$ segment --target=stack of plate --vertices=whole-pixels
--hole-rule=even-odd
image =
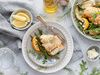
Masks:
[[[36,58],[34,55],[30,54],[28,50],[34,50],[32,47],[31,41],[31,37],[29,36],[34,35],[34,31],[35,33],[38,28],[44,30],[42,31],[46,33],[46,28],[43,26],[45,25],[43,25],[39,22],[35,24],[31,27],[30,27],[24,36],[22,44],[22,52],[25,60],[28,64],[29,66],[38,71],[44,73],[52,73],[62,69],[63,68],[68,64],[72,56],[73,52],[73,41],[71,36],[69,32],[62,27],[62,26],[57,23],[51,22],[47,22],[50,27],[53,27],[53,31],[57,33],[66,40],[65,41],[64,47],[65,47],[63,51],[61,52],[59,56],[61,58],[58,60],[52,59],[48,60],[45,64],[41,64],[41,63],[43,60],[42,58],[39,60],[34,59]]]

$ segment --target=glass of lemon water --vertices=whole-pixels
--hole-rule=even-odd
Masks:
[[[44,11],[47,13],[51,13],[49,14],[56,13],[58,9],[58,0],[44,0]]]

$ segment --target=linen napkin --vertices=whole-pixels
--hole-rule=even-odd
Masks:
[[[27,30],[22,31],[19,31],[12,28],[9,22],[9,18],[12,12],[17,9],[22,8],[24,8],[28,10],[32,13],[33,17],[33,23],[35,23],[35,21],[36,21],[34,17],[36,17],[34,15],[34,11],[29,4],[20,2],[14,2],[16,1],[12,2],[0,2],[0,41],[1,39],[3,43],[0,43],[5,45],[3,46],[6,46],[13,50],[14,52],[18,52],[18,49],[20,48],[21,50],[21,47],[20,47],[16,47],[18,46],[16,45],[21,46],[21,42],[20,44],[19,40],[22,40],[23,37],[26,31]],[[78,41],[78,39],[74,37],[74,34],[73,37],[74,43],[75,47],[74,45],[75,49],[74,47],[74,53],[72,58],[70,62],[70,64],[68,64],[67,68],[70,68],[71,70],[71,66],[70,65],[76,61],[82,58],[83,56],[82,52],[80,48],[79,43],[77,43]]]
[[[10,23],[9,20],[11,13],[16,10],[22,8],[24,8],[30,11],[33,17],[33,23],[35,23],[36,19],[35,20],[34,10],[30,7],[32,7],[29,3],[23,2],[15,2],[17,1],[9,2],[11,1],[7,2],[4,2],[0,1],[0,33],[4,34],[5,36],[4,37],[6,36],[7,38],[6,37],[7,40],[12,37],[13,38],[9,41],[16,42],[14,41],[16,38],[17,42],[16,40],[19,49],[21,49],[21,41],[27,29],[22,31],[18,31],[18,30],[12,28]],[[0,39],[5,40],[5,38],[4,38],[3,37]],[[17,45],[11,44],[14,45],[13,47],[17,47],[16,46]],[[12,43],[8,44],[9,45]]]
[[[9,19],[12,12],[18,9],[23,8],[24,8],[30,11],[33,17],[33,24],[35,21],[34,10],[30,7],[33,7],[27,3],[21,2],[17,2],[13,1],[15,2],[0,2],[0,30],[1,30],[5,31],[9,33],[9,35],[13,35],[18,38],[21,39],[22,39],[24,34],[26,30],[22,31],[19,31],[12,28],[9,22]]]

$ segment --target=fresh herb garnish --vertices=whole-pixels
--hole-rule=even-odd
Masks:
[[[37,44],[42,54],[43,56],[44,54],[44,58],[43,63],[44,65],[46,61],[47,62],[48,57],[49,59],[49,54],[48,54],[46,49],[44,49],[46,48],[42,46],[42,41],[41,43],[40,37],[43,33],[42,30],[38,29],[39,35],[35,33],[36,38],[37,40]],[[40,56],[37,56],[37,59],[40,59]]]
[[[42,64],[45,64],[47,62],[47,58],[44,58],[43,62],[42,60]]]
[[[34,54],[35,53],[34,50],[30,50],[32,49],[28,50],[28,53],[30,53]]]
[[[49,56],[46,50],[42,45],[42,43],[40,39],[37,34],[35,34],[37,41],[38,46],[40,50],[43,54],[45,57],[45,58],[49,58],[47,57]]]
[[[83,31],[83,28],[81,24],[79,23],[77,24],[79,29],[82,31]],[[79,22],[79,21],[78,20],[78,22]]]
[[[43,33],[43,31],[39,29],[38,30],[40,37]]]
[[[82,60],[81,65],[80,63],[81,72],[80,70],[80,75],[84,75],[84,72],[88,69],[86,65],[86,62]]]
[[[95,19],[97,16],[97,14],[95,13],[92,14],[93,19]]]
[[[39,60],[41,59],[41,54],[38,54],[36,59]]]
[[[91,71],[93,72],[89,74],[91,75],[100,75],[100,70],[99,70],[96,68],[95,68]]]
[[[92,37],[96,39],[100,39],[100,35],[96,35],[92,36]]]
[[[91,29],[95,29],[97,26],[92,23],[88,24],[90,25],[88,29],[90,30]]]

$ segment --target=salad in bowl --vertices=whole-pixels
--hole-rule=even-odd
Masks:
[[[75,27],[81,34],[87,38],[92,39],[90,40],[100,41],[100,0],[82,0],[78,1],[78,0],[74,2],[71,15],[72,15],[72,19]]]

